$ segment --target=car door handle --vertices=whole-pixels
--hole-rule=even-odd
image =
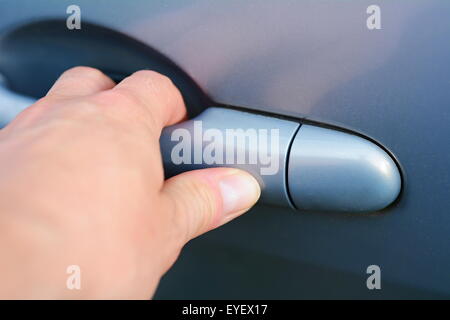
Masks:
[[[184,171],[215,166],[235,167],[249,171],[256,177],[262,188],[261,201],[275,205],[289,206],[302,210],[356,212],[368,212],[380,210],[392,203],[399,195],[401,187],[401,175],[395,162],[388,153],[374,143],[357,135],[290,120],[244,111],[218,107],[210,107],[194,119],[164,129],[160,141],[165,171],[167,176],[175,175]]]
[[[401,175],[395,162],[387,152],[372,142],[357,135],[322,127],[255,113],[220,107],[210,107],[193,119],[165,128],[162,132],[160,141],[164,170],[167,178],[186,171],[210,167],[233,167],[248,171],[257,179],[262,188],[261,201],[268,204],[290,207],[301,210],[356,212],[368,212],[380,210],[392,203],[400,193],[401,185]],[[6,120],[33,102],[32,98],[22,96],[0,86],[0,114]]]

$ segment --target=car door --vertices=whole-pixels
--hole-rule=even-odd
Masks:
[[[402,177],[402,190],[396,201],[383,210],[366,213],[348,213],[314,210],[295,210],[281,206],[260,204],[240,218],[189,243],[174,266],[163,278],[155,299],[322,298],[450,298],[450,292],[450,129],[450,18],[450,3],[444,0],[310,1],[306,0],[290,1],[213,1],[199,0],[171,1],[97,1],[78,0],[75,9],[71,1],[32,0],[3,0],[0,4],[0,71],[5,81],[1,115],[8,118],[13,100],[26,99],[18,108],[41,96],[63,68],[82,63],[101,68],[118,80],[135,69],[151,68],[170,75],[183,93],[191,115],[196,115],[210,106],[235,107],[257,113],[274,115],[360,135],[384,148],[396,162]],[[80,29],[73,27],[73,14],[80,18]]]

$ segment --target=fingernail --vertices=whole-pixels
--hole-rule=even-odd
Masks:
[[[226,218],[230,218],[246,209],[248,209],[256,203],[260,195],[260,186],[254,177],[247,173],[242,171],[237,170],[223,177],[219,183],[219,186],[223,203],[223,213]]]

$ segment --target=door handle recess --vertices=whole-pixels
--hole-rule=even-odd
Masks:
[[[160,143],[165,174],[167,178],[186,171],[210,167],[233,167],[248,171],[257,179],[262,189],[261,202],[274,205],[290,207],[301,210],[351,212],[369,212],[381,210],[390,204],[398,197],[402,185],[400,172],[396,164],[389,154],[373,142],[353,134],[290,120],[232,109],[219,107],[210,107],[193,119],[165,128],[162,132]],[[33,102],[33,99],[16,94],[0,86],[0,115],[8,122],[15,114]],[[16,111],[5,113],[6,108],[15,105]]]

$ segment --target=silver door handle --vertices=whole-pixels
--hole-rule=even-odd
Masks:
[[[235,167],[249,171],[258,179],[262,188],[261,201],[275,205],[289,206],[302,210],[357,212],[368,212],[380,210],[392,203],[399,195],[401,187],[401,176],[397,165],[388,153],[374,143],[357,135],[335,130],[284,119],[226,108],[210,107],[194,119],[164,129],[160,141],[166,175],[171,176],[185,171],[213,166]]]

